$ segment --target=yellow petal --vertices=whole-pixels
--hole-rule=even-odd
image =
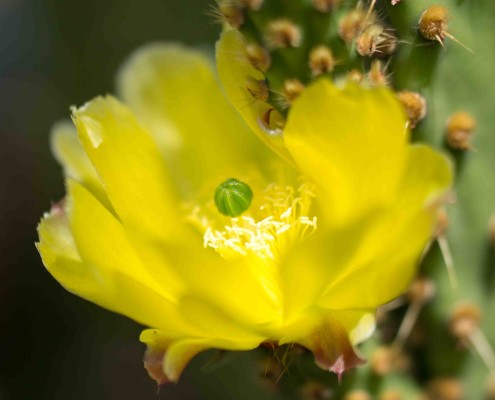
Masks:
[[[202,249],[196,248],[195,255],[191,249],[187,252],[177,248],[174,256],[175,264],[192,295],[214,306],[226,315],[230,319],[236,323],[246,326],[251,326],[255,329],[279,323],[281,319],[279,298],[274,298],[272,293],[267,289],[261,276],[256,273],[256,269],[249,264],[257,261],[247,257],[241,257],[228,261],[222,258],[212,249]]]
[[[390,90],[383,88],[367,89],[351,83],[341,90],[327,79],[322,79],[304,91],[292,106],[284,132],[285,142],[301,171],[316,182],[318,186],[318,201],[324,217],[323,223],[339,226],[350,223],[366,213],[389,205],[395,198],[397,188],[401,178],[405,160],[408,135],[405,129],[406,119],[400,106]]]
[[[176,214],[177,205],[164,161],[151,136],[140,126],[131,112],[114,98],[110,97],[103,98],[99,97],[73,112],[79,138],[88,156],[96,170],[105,188],[107,195],[124,226],[131,231],[140,232],[166,239],[174,236],[178,226]]]
[[[436,220],[437,210],[442,198],[452,183],[452,167],[444,156],[423,145],[410,146],[406,171],[400,188],[397,204],[394,208],[383,215],[379,214],[353,228],[352,237],[341,234],[339,240],[355,241],[353,246],[332,246],[338,251],[333,260],[344,260],[341,264],[331,265],[332,275],[329,279],[330,283],[321,299],[320,305],[335,309],[343,309],[359,307],[375,307],[386,303],[404,292],[415,273],[418,261],[426,244],[431,237]],[[353,255],[351,257],[339,256],[339,250]]]
[[[249,85],[249,80],[263,80],[265,77],[261,72],[253,68],[246,59],[243,43],[243,36],[236,30],[230,29],[226,29],[221,35],[220,39],[217,43],[216,50],[217,66],[222,83],[228,97],[231,102],[244,119],[248,126],[257,134],[260,139],[288,162],[293,163],[292,157],[285,147],[282,133],[269,132],[267,128],[263,126],[263,118],[269,110],[274,108],[264,101],[254,99],[248,89]],[[278,114],[274,110],[273,115]]]
[[[227,350],[250,350],[260,345],[256,340],[251,342],[245,341],[231,341],[213,338],[191,337],[187,337],[179,339],[172,337],[165,333],[158,330],[150,329],[142,332],[140,340],[147,345],[147,350],[145,354],[145,367],[148,371],[151,377],[160,385],[167,382],[177,382],[181,374],[186,366],[193,357],[200,352],[212,348],[219,348]]]
[[[81,185],[74,181],[68,181],[69,199],[65,206],[57,206],[41,222],[39,228],[40,241],[38,248],[47,269],[62,285],[72,292],[103,307],[125,315],[143,324],[159,327],[181,334],[194,334],[198,332],[184,321],[172,297],[166,288],[167,282],[159,282],[152,276],[141,262],[128,241],[124,229],[109,211]]]
[[[52,152],[57,160],[63,167],[65,176],[69,177],[78,181],[94,194],[107,208],[111,209],[111,206],[104,190],[95,170],[78,139],[76,130],[72,122],[68,121],[61,121],[53,125],[50,134],[50,140]]]
[[[206,57],[201,53],[176,44],[164,44],[156,43],[142,48],[135,52],[126,63],[119,74],[118,85],[123,98],[149,130],[154,134],[183,189],[196,189],[204,184],[205,179],[218,183],[218,179],[225,179],[243,167],[248,160],[254,156],[254,141],[248,129],[224,96],[213,73],[212,67]]]

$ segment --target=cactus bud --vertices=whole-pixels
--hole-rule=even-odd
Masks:
[[[476,127],[476,121],[469,113],[462,111],[453,114],[448,118],[446,126],[446,140],[449,146],[455,149],[462,150],[467,150],[471,148],[471,142],[470,144],[471,137]]]
[[[264,0],[240,0],[240,3],[245,7],[253,11],[259,11],[261,8],[263,4]]]
[[[287,19],[279,19],[270,22],[267,27],[265,38],[267,46],[272,49],[292,47],[299,47],[302,40],[302,33],[299,27]]]
[[[374,20],[373,13],[369,17],[367,14],[362,8],[358,7],[358,8],[352,10],[347,14],[344,17],[339,24],[339,36],[349,45],[360,33],[360,32],[366,28],[366,26]]]
[[[254,43],[248,43],[245,48],[246,55],[251,65],[255,68],[264,73],[270,68],[271,64],[271,57],[268,51],[264,48]]]
[[[254,101],[259,101],[266,102],[269,97],[269,93],[267,84],[264,79],[258,80],[251,77],[246,78],[246,88],[252,97]]]
[[[341,0],[311,0],[312,4],[315,9],[320,12],[325,13],[331,12],[334,8],[334,7],[338,6]]]
[[[321,45],[312,49],[309,56],[309,66],[311,70],[314,77],[322,75],[326,73],[332,72],[335,66],[335,61],[331,50],[326,46]]]
[[[380,60],[372,60],[370,71],[368,73],[368,79],[370,83],[374,86],[387,86],[389,83],[389,78],[386,72],[386,68]]]
[[[386,390],[380,395],[379,400],[403,400],[404,398],[402,394],[399,391],[391,389],[390,390]]]
[[[363,81],[364,77],[362,73],[356,69],[353,69],[349,71],[346,76],[347,81],[351,82],[360,83]]]
[[[384,376],[388,374],[393,370],[395,362],[396,355],[392,349],[384,346],[379,346],[373,353],[371,359],[371,368],[374,373],[379,376]]]
[[[243,25],[244,21],[244,14],[243,10],[241,6],[231,2],[225,1],[218,4],[219,19],[227,23],[234,28],[238,29]]]
[[[448,21],[448,10],[446,7],[439,5],[432,5],[425,10],[422,14],[419,21],[419,31],[423,37],[429,40],[435,40],[442,43],[445,38],[447,33]]]
[[[427,395],[426,399],[431,400],[460,400],[464,399],[464,392],[463,387],[461,383],[455,379],[451,378],[438,378],[429,382],[428,386]]]
[[[305,87],[298,79],[285,79],[283,86],[282,103],[282,108],[288,108],[297,97],[301,94]]]
[[[435,284],[430,280],[426,278],[422,277],[417,277],[412,283],[409,289],[408,296],[411,302],[416,302],[424,304],[430,301],[434,296],[436,291]]]
[[[448,228],[449,222],[448,216],[446,211],[444,208],[440,208],[437,214],[437,219],[435,233],[435,237],[443,236],[444,235],[447,228]]]
[[[344,400],[371,400],[371,397],[369,393],[363,390],[353,390],[349,392],[348,392],[344,398]]]
[[[402,103],[407,115],[410,128],[414,128],[420,121],[424,119],[427,113],[427,107],[425,99],[418,93],[409,91],[402,91],[397,93],[397,97]]]
[[[362,56],[370,57],[376,53],[387,55],[391,54],[395,50],[396,44],[396,39],[392,34],[385,29],[385,27],[379,24],[369,24],[356,39],[356,51]]]
[[[251,203],[253,195],[251,188],[246,184],[234,178],[230,178],[218,186],[215,191],[214,198],[215,204],[219,212],[225,216],[234,217],[240,216],[243,213],[248,209]]]
[[[450,316],[449,325],[450,330],[453,335],[460,340],[467,340],[479,326],[481,321],[482,315],[479,307],[472,303],[463,303],[456,306],[453,310]]]

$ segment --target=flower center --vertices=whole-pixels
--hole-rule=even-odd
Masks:
[[[262,192],[261,199],[255,202],[248,212],[239,217],[229,218],[230,223],[216,230],[214,221],[203,219],[202,225],[205,229],[203,238],[204,246],[212,248],[224,257],[253,255],[265,259],[275,259],[281,256],[291,246],[312,234],[317,228],[317,216],[308,216],[314,195],[312,186],[305,182],[296,190],[290,186],[280,186],[272,184]]]

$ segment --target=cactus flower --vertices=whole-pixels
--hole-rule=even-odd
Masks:
[[[53,150],[67,177],[67,197],[45,214],[39,226],[39,252],[48,271],[70,292],[149,327],[139,337],[147,346],[144,365],[159,384],[177,380],[190,359],[205,349],[250,350],[264,343],[277,344],[296,343],[310,350],[319,366],[339,374],[362,362],[354,346],[373,333],[375,309],[403,292],[413,276],[420,254],[433,233],[437,211],[451,182],[451,169],[445,158],[426,146],[410,144],[404,112],[391,91],[385,88],[365,88],[353,83],[339,87],[323,77],[305,89],[292,105],[284,125],[274,130],[262,122],[267,110],[263,101],[242,102],[244,65],[238,70],[234,58],[227,62],[229,39],[234,46],[236,37],[224,36],[218,50],[219,69],[227,95],[242,113],[243,119],[226,99],[205,56],[177,45],[152,45],[138,51],[122,68],[118,81],[119,100],[111,96],[97,98],[72,111],[75,128],[67,123],[56,125],[52,133]],[[213,198],[220,185],[231,179],[245,186],[223,205],[235,211],[221,213]],[[222,187],[222,196],[230,196],[229,188]],[[259,141],[253,130],[269,145]]]

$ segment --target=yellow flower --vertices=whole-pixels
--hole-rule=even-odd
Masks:
[[[53,149],[67,176],[67,198],[45,215],[40,224],[38,247],[47,270],[68,290],[107,309],[121,313],[149,327],[140,337],[148,347],[144,363],[157,382],[176,381],[191,358],[204,349],[249,350],[263,343],[297,343],[312,351],[319,366],[338,373],[361,362],[353,347],[373,332],[375,309],[403,292],[414,274],[419,255],[432,234],[438,206],[451,181],[451,169],[445,158],[424,145],[409,145],[405,116],[389,89],[366,89],[352,83],[341,89],[325,78],[306,89],[293,105],[282,132],[265,119],[268,105],[261,100],[246,103],[245,79],[263,79],[256,71],[232,57],[241,39],[232,31],[225,33],[218,47],[218,64],[226,92],[248,123],[250,130],[222,94],[207,59],[199,53],[179,46],[154,44],[137,52],[119,73],[119,93],[127,106],[112,96],[100,97],[73,111],[74,128],[68,124],[56,124],[52,136]],[[230,177],[248,184],[254,195],[247,212],[233,219],[217,211],[213,199],[216,187]],[[273,154],[251,133],[252,129],[282,157]]]

